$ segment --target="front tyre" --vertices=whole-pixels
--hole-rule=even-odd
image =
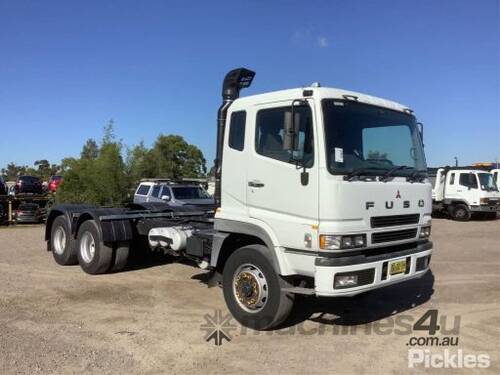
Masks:
[[[263,253],[270,250],[261,245],[250,245],[237,250],[228,258],[223,271],[223,292],[226,303],[230,311],[237,321],[247,327],[258,330],[264,330],[277,326],[288,317],[293,306],[294,294],[283,292],[282,288],[288,285],[275,271],[272,265]]]
[[[93,274],[101,274],[107,272],[110,268],[112,262],[113,252],[113,248],[107,245],[102,241],[99,229],[95,221],[93,220],[89,220],[82,223],[78,231],[77,242],[77,250],[78,260],[81,267],[86,273]]]
[[[471,213],[467,205],[463,204],[455,204],[450,207],[450,214],[453,220],[458,221],[469,221],[471,217]]]

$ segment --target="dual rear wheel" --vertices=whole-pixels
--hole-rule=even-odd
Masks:
[[[107,243],[103,242],[97,223],[93,220],[87,220],[79,227],[76,239],[72,236],[68,223],[63,216],[58,216],[53,223],[51,233],[51,248],[54,258],[58,264],[67,265],[80,264],[81,268],[87,273],[92,274],[98,274],[121,271],[126,265],[129,253],[129,246],[128,242]]]

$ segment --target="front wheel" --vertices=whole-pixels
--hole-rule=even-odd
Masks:
[[[471,216],[471,213],[466,204],[455,204],[450,207],[450,214],[453,220],[460,221],[466,221],[470,220]]]
[[[223,292],[226,303],[230,311],[237,321],[247,327],[258,330],[264,330],[277,326],[288,317],[293,306],[294,295],[282,291],[283,287],[289,286],[275,271],[272,265],[262,252],[271,251],[261,245],[250,245],[237,250],[228,258],[223,271]]]

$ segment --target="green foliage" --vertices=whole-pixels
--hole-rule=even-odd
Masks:
[[[88,139],[84,145],[80,155],[82,159],[96,159],[98,156],[99,151],[99,147],[97,143],[94,139]]]
[[[206,162],[201,151],[195,146],[187,143],[181,136],[173,135],[160,135],[150,150],[142,142],[127,151],[127,156],[125,162],[122,157],[123,144],[115,139],[112,121],[104,129],[104,135],[100,145],[90,138],[84,145],[79,159],[67,158],[62,161],[61,168],[64,172],[64,181],[58,190],[56,198],[58,202],[83,203],[91,203],[101,205],[117,205],[123,203],[131,198],[131,193],[141,178],[151,178],[158,177],[167,178],[202,177],[206,175]]]
[[[101,205],[118,205],[124,202],[127,198],[128,186],[128,180],[126,172],[125,164],[122,157],[122,146],[121,142],[115,140],[112,131],[112,127],[108,126],[105,130],[105,134],[100,146],[94,147],[95,141],[88,140],[82,150],[81,159],[64,159],[63,164],[65,170],[64,180],[57,192],[56,198],[58,202],[85,203],[89,203]]]
[[[33,163],[35,168],[24,165],[25,166],[19,166],[12,162],[8,164],[6,168],[2,168],[1,173],[3,177],[4,175],[6,180],[15,180],[18,176],[23,175],[28,175],[35,176],[40,178],[44,181],[47,181],[50,177],[50,176],[58,174],[61,170],[61,166],[54,164],[50,164],[48,160],[42,159],[44,160],[38,160]]]
[[[79,158],[64,158],[60,165],[50,164],[48,160],[43,159],[35,161],[34,168],[26,166],[20,166],[10,163],[0,171],[9,180],[14,180],[18,175],[25,174],[37,176],[47,181],[51,175],[62,174],[64,179],[57,192],[55,200],[59,203],[87,203],[99,205],[119,205],[132,198],[131,194],[141,178],[152,178],[156,177],[178,179],[185,177],[197,178],[206,176],[206,161],[201,150],[197,147],[186,142],[183,137],[176,135],[159,135],[152,148],[146,147],[143,142],[127,150],[126,159],[123,158],[124,148],[122,142],[116,139],[114,133],[114,124],[111,120],[104,128],[103,138],[99,144],[93,139],[88,139],[83,146]]]
[[[177,179],[183,177],[198,177],[206,174],[206,162],[201,151],[196,146],[188,144],[181,136],[173,135],[160,135],[156,141],[152,150],[151,160],[154,164],[154,171],[157,176]]]

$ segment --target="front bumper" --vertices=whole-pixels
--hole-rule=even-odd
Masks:
[[[432,252],[432,242],[429,241],[417,244],[412,248],[400,251],[371,256],[370,253],[349,256],[321,257],[316,258],[315,265],[315,294],[318,296],[353,296],[371,290],[408,280],[421,277],[427,272],[429,265]],[[363,285],[339,289],[334,289],[334,279],[336,274],[343,273],[356,273],[369,275],[370,279],[363,279],[366,283]],[[409,265],[404,273],[394,275],[390,275],[388,270],[391,262],[397,260],[402,260],[405,259]],[[421,266],[424,257],[428,257],[425,268]],[[417,269],[417,260],[419,264],[419,269]]]
[[[470,210],[472,211],[470,212],[496,212],[499,210],[500,206],[498,205],[480,205],[478,206],[471,206]]]

